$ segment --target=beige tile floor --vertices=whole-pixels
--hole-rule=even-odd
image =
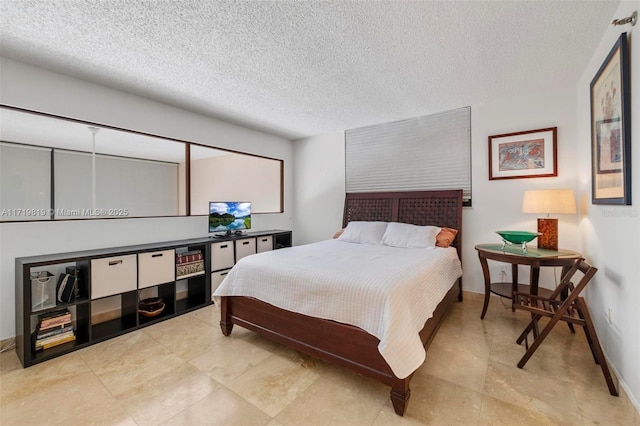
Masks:
[[[23,370],[13,350],[0,355],[0,421],[2,425],[231,425],[447,425],[539,425],[548,424],[577,425],[640,425],[640,416],[622,390],[619,398],[609,396],[600,368],[593,363],[582,332],[570,334],[565,326],[556,328],[522,371],[515,366],[525,349],[513,342],[527,321],[527,313],[512,313],[506,300],[493,297],[486,320],[479,320],[483,296],[467,293],[464,302],[454,306],[429,350],[425,362],[411,381],[412,395],[405,417],[394,415],[386,386],[273,343],[236,326],[230,338],[222,336],[218,326],[219,312],[212,306],[181,316]]]

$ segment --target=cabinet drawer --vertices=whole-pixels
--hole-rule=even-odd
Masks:
[[[256,253],[256,238],[248,238],[235,241],[236,253],[236,262],[237,262],[244,257]]]
[[[233,241],[224,241],[226,242],[211,243],[211,257],[212,271],[232,268],[235,262],[234,257],[234,246]]]
[[[138,254],[138,288],[144,288],[156,285],[170,282],[175,280],[175,251],[172,249]]]
[[[112,295],[126,292],[136,290],[137,286],[137,259],[135,254],[97,259],[91,259],[91,298],[96,299]]]
[[[267,236],[257,237],[257,251],[258,253],[267,251],[271,251],[273,248],[273,239],[271,235]]]
[[[213,272],[211,276],[211,281],[212,295],[218,287],[222,282],[227,275],[229,273],[230,269],[226,269],[221,271]]]

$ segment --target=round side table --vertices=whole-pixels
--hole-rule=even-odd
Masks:
[[[512,300],[512,310],[515,310],[515,302],[513,295],[515,291],[525,292],[534,295],[544,295],[552,292],[544,288],[540,289],[539,284],[540,267],[562,267],[562,277],[582,255],[577,252],[566,250],[547,250],[527,247],[527,252],[523,252],[521,246],[497,244],[480,244],[475,246],[483,271],[485,286],[485,296],[481,319],[485,317],[491,293]],[[512,272],[512,282],[491,282],[488,260],[502,262],[511,264]],[[518,284],[518,265],[530,265],[530,284]]]

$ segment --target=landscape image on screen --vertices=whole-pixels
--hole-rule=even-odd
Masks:
[[[209,206],[209,232],[217,232],[241,230],[251,228],[251,202],[211,202]]]

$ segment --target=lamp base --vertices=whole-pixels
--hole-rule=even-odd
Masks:
[[[558,250],[558,219],[552,218],[539,218],[537,221],[538,231],[541,235],[538,236],[538,248],[542,249],[553,250]]]

